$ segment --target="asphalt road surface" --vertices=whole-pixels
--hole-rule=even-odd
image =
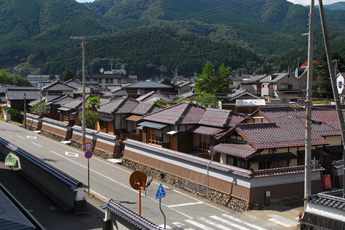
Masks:
[[[165,191],[166,197],[161,198],[162,209],[166,217],[166,225],[167,229],[186,229],[184,230],[201,229],[210,230],[214,229],[231,230],[256,230],[289,229],[297,223],[292,220],[289,226],[289,220],[285,219],[285,226],[276,221],[266,221],[246,213],[239,213],[220,205],[214,203],[190,193],[159,181],[153,181],[148,189],[146,197],[142,191],[142,216],[154,223],[163,227],[164,225],[164,219],[159,207],[159,199],[156,199],[156,194],[161,183]],[[61,143],[14,125],[0,121],[0,131],[1,137],[61,170],[87,185],[88,183],[88,159],[86,159],[83,151]],[[130,186],[129,181],[129,177],[133,171],[111,161],[94,156],[89,161],[90,183],[90,188],[92,192],[102,198],[107,200],[111,198],[137,213],[139,213],[139,193]]]

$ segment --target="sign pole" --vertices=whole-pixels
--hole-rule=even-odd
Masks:
[[[164,189],[162,185],[161,183],[157,191],[156,195],[156,199],[159,199],[159,208],[163,216],[164,220],[164,229],[166,229],[166,218],[164,213],[161,207],[161,198],[167,197],[166,196],[166,194]]]
[[[89,157],[88,159],[88,194],[90,197],[90,176],[89,163]]]
[[[139,214],[141,217],[141,187],[139,187]]]
[[[92,147],[92,143],[86,143],[84,146],[84,147],[87,151],[85,152],[85,156],[88,160],[88,195],[90,198],[90,170],[89,163],[90,165],[89,161],[92,156],[93,155],[91,151]]]
[[[159,198],[159,207],[164,219],[164,229],[166,229],[166,218],[164,213],[161,207],[161,198]]]

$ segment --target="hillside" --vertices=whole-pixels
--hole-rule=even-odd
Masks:
[[[327,5],[324,6],[325,9],[334,10],[345,10],[345,2],[339,2],[335,3]]]
[[[189,73],[202,68],[202,60],[207,59],[214,63],[225,62],[234,69],[240,71],[282,71],[297,65],[297,59],[306,60],[308,36],[301,36],[308,31],[308,19],[309,9],[300,5],[295,5],[285,0],[128,0],[101,0],[90,3],[78,3],[73,0],[32,0],[28,1],[16,0],[0,0],[0,68],[17,66],[14,70],[24,75],[35,69],[35,73],[50,73],[59,74],[68,69],[73,70],[80,75],[80,49],[74,47],[79,43],[69,38],[75,35],[104,35],[104,39],[88,40],[87,53],[88,57],[87,61],[90,65],[95,59],[104,58],[120,64],[121,61],[128,64],[129,70],[138,75],[161,74],[171,74],[175,68]],[[345,53],[345,23],[345,12],[340,10],[325,10],[332,48],[339,53]],[[319,17],[316,11],[315,34],[315,59],[319,58],[324,51]],[[160,31],[164,34],[176,33],[169,42],[169,47],[165,46],[165,39],[152,39],[157,33],[148,32],[152,26],[153,31]],[[178,46],[181,34],[188,34],[190,42],[182,40]],[[200,54],[201,50],[212,50],[208,47],[215,49],[206,56]],[[180,53],[180,47],[191,52]],[[126,37],[127,34],[133,34],[133,30],[137,32],[131,37]],[[225,56],[210,55],[217,52]],[[224,54],[223,49],[230,51]],[[121,36],[127,38],[122,40]],[[104,48],[107,43],[108,48]]]
[[[22,58],[26,58],[31,54],[41,56],[43,61],[47,57],[65,49],[66,47],[70,47],[70,35],[80,35],[99,34],[111,32],[115,29],[106,23],[102,18],[87,9],[73,0],[32,0],[28,1],[12,0],[2,0],[0,3],[0,54],[2,58],[1,67],[19,62]]]
[[[153,27],[146,28],[127,30],[126,33],[116,33],[110,37],[90,41],[87,45],[87,53],[86,58],[89,73],[92,72],[91,67],[103,64],[125,64],[128,73],[139,74],[143,78],[161,74],[168,75],[173,75],[172,70],[178,69],[186,76],[193,76],[195,71],[200,73],[207,60],[211,60],[216,66],[224,63],[234,69],[238,69],[243,65],[248,65],[253,64],[262,66],[263,60],[255,54],[247,50],[235,46],[213,42],[208,39],[200,37],[192,33],[180,32],[169,28]],[[48,63],[56,63],[51,65],[46,65],[45,72],[52,73],[56,71],[62,72],[66,68],[76,72],[81,65],[80,49],[73,48],[49,59]],[[77,57],[79,58],[64,62],[68,57]]]

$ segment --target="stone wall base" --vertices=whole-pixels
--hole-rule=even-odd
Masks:
[[[42,130],[41,129],[41,134],[52,139],[53,139],[57,141],[62,141],[66,139],[58,135],[54,134],[53,133]]]
[[[122,161],[122,165],[128,168],[136,171],[140,171],[144,173],[148,176],[152,176],[155,179],[160,180],[164,182],[185,190],[202,197],[207,199],[207,187],[179,177],[158,170],[124,158]],[[225,206],[237,211],[243,212],[249,210],[249,202],[242,200],[232,197],[228,194],[223,193],[209,188],[209,200],[214,202]]]

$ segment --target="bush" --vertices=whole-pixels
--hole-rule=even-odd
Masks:
[[[11,120],[22,123],[24,118],[23,114],[21,114],[18,110],[14,109],[9,109],[8,112],[11,116]]]

